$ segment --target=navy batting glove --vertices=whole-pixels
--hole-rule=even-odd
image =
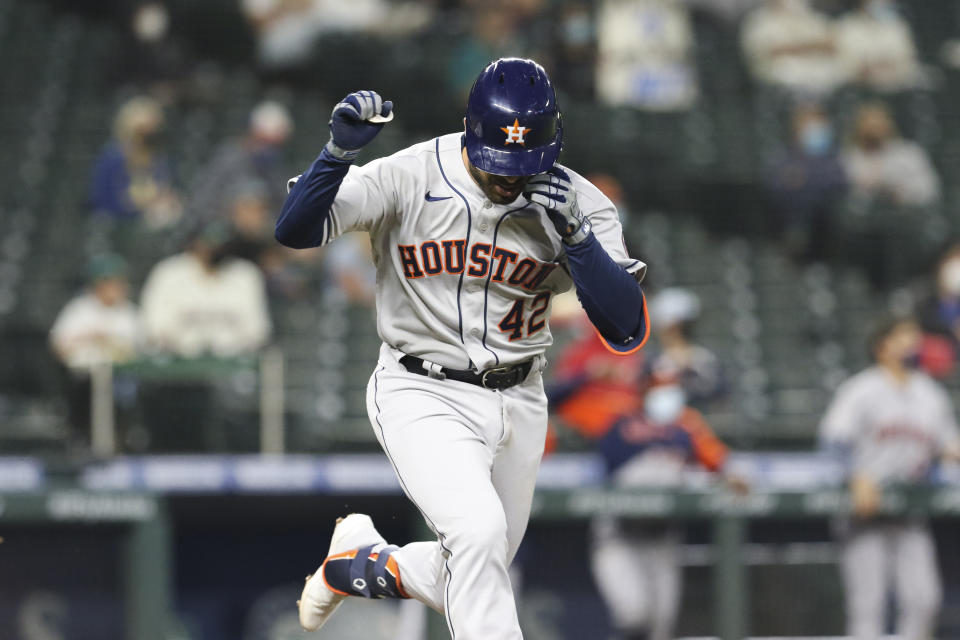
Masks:
[[[334,107],[329,124],[331,137],[325,148],[332,155],[340,160],[352,161],[356,158],[362,148],[371,142],[386,122],[392,119],[393,102],[384,100],[374,91],[358,91],[348,95]]]
[[[524,195],[527,199],[544,207],[550,219],[564,243],[571,245],[578,244],[587,238],[592,230],[589,219],[582,215],[577,202],[577,197],[568,174],[557,166],[553,166],[544,173],[532,178],[525,187]]]

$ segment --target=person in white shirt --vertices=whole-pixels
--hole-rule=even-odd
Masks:
[[[941,193],[940,180],[925,150],[918,144],[900,136],[889,110],[883,103],[876,102],[862,105],[856,114],[851,143],[842,155],[842,160],[855,197],[871,201],[884,201],[908,207],[919,207],[933,204],[939,200]]]
[[[162,260],[149,273],[142,294],[143,319],[146,343],[151,350],[189,357],[207,354],[226,357],[253,352],[267,342],[271,329],[263,274],[256,265],[246,260],[228,256],[224,250],[229,239],[229,230],[223,223],[214,223],[204,228],[195,238],[187,251]]]
[[[60,312],[51,330],[50,337],[53,350],[62,363],[72,370],[85,373],[94,365],[104,362],[122,362],[131,359],[135,355],[139,333],[139,320],[137,307],[128,300],[128,285],[126,277],[126,263],[121,257],[111,254],[104,254],[93,259],[89,267],[90,285],[85,291],[71,300]]]
[[[233,255],[236,245],[225,222],[214,222],[202,228],[184,252],[162,260],[150,271],[142,292],[143,322],[146,346],[150,352],[187,359],[208,356],[227,358],[254,353],[268,341],[271,329],[264,276],[256,264]],[[145,427],[145,447],[152,452],[162,453],[237,450],[247,450],[248,443],[243,439],[250,430],[241,410],[238,414],[218,399],[216,379],[171,379],[144,381],[139,387],[138,396]]]
[[[83,292],[68,302],[58,315],[50,332],[50,342],[53,352],[66,369],[64,377],[64,392],[68,407],[68,423],[72,433],[71,437],[81,446],[87,441],[90,422],[90,368],[103,363],[120,363],[132,359],[136,354],[140,337],[138,308],[128,299],[128,283],[126,277],[126,263],[119,255],[103,254],[92,259],[88,267],[89,285]]]
[[[597,19],[597,41],[599,53],[596,70],[596,82],[598,97],[609,106],[629,106],[652,111],[671,111],[689,108],[697,96],[697,77],[692,58],[693,48],[693,32],[686,6],[672,0],[605,0],[599,7]]]
[[[910,27],[897,10],[896,3],[891,0],[861,0],[859,9],[848,14],[839,21],[837,28],[838,52],[840,63],[851,80],[877,90],[891,92],[916,87],[922,80],[916,47]]]
[[[744,21],[741,34],[741,43],[747,62],[756,79],[764,83],[783,87],[801,94],[822,95],[828,93],[844,81],[844,75],[836,61],[834,28],[828,17],[814,10],[808,0],[768,0],[766,4],[752,11]]]
[[[924,640],[933,637],[942,596],[933,537],[923,517],[883,517],[879,514],[883,487],[894,484],[907,485],[924,483],[940,458],[960,459],[960,436],[952,404],[945,390],[927,375],[914,369],[921,338],[920,328],[912,318],[893,318],[880,323],[870,342],[875,365],[853,376],[839,387],[821,423],[820,436],[825,447],[842,455],[848,471],[853,512],[850,521],[843,524],[841,568],[846,594],[848,634],[856,640],[874,640],[883,636],[888,589],[895,588],[898,608],[898,637],[908,640]]]

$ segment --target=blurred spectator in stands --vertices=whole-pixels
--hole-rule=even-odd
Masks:
[[[929,482],[931,472],[941,458],[960,460],[960,436],[951,401],[945,390],[926,375],[915,370],[921,332],[912,318],[893,318],[880,321],[869,342],[875,364],[841,384],[822,421],[820,431],[822,443],[841,458],[848,473],[853,517],[840,525],[843,544],[841,567],[846,594],[848,635],[860,639],[884,637],[888,591],[895,589],[898,613],[898,637],[919,640],[933,637],[942,595],[933,537],[925,520],[916,514],[895,517],[881,514],[883,488],[892,485],[917,485]]]
[[[318,261],[316,252],[294,251],[280,245],[274,239],[274,209],[269,196],[269,189],[260,181],[252,180],[235,184],[232,192],[225,198],[229,206],[228,218],[232,232],[229,240],[222,250],[227,255],[256,263],[264,273],[267,289],[271,298],[291,299],[300,298],[307,294],[310,267]]]
[[[412,34],[426,27],[433,18],[433,2],[391,2],[386,0],[284,0],[241,0],[241,7],[257,36],[259,62],[265,70],[279,71],[297,68],[308,62],[320,37],[325,33],[360,33],[390,35]]]
[[[258,181],[251,180],[233,185],[231,191],[227,196],[228,218],[232,234],[229,242],[229,255],[253,262],[263,267],[263,255],[276,243],[273,239],[272,224],[272,212],[268,203],[268,191],[265,185]]]
[[[618,639],[671,640],[673,633],[682,592],[682,567],[680,555],[684,527],[672,522],[653,522],[602,515],[591,522],[590,559],[596,585],[609,611]],[[632,489],[643,487],[680,487],[690,465],[722,474],[728,455],[728,449],[714,434],[700,413],[686,406],[683,389],[673,382],[654,386],[645,393],[642,409],[620,417],[598,441],[597,446],[604,460],[610,485],[617,488]],[[748,489],[746,483],[734,474],[723,476],[733,490],[743,493]]]
[[[162,260],[148,274],[141,297],[146,346],[155,354],[180,358],[229,358],[254,354],[268,341],[271,325],[269,317],[264,276],[254,263],[234,256],[231,232],[226,222],[218,221],[201,227],[185,252]],[[242,408],[217,401],[221,384],[216,375],[184,377],[176,376],[145,381],[140,385],[139,396],[146,447],[153,452],[211,451],[236,446],[247,448],[252,426]]]
[[[598,54],[596,82],[599,99],[610,106],[627,106],[656,111],[682,110],[688,108],[697,96],[697,78],[692,56],[693,34],[688,14],[684,5],[674,0],[605,0],[599,5],[597,23],[597,40]]]
[[[492,61],[502,56],[530,56],[530,40],[522,35],[520,25],[526,16],[523,12],[511,10],[510,3],[505,0],[494,0],[488,3],[469,3],[464,9],[466,16],[465,20],[469,31],[458,39],[458,43],[451,52],[447,64],[447,84],[450,94],[454,97],[465,99],[479,71]]]
[[[649,308],[651,325],[657,327],[657,345],[648,353],[645,367],[646,373],[654,382],[664,380],[676,380],[684,392],[687,400],[693,406],[704,409],[712,402],[723,396],[726,390],[725,380],[720,361],[714,353],[693,341],[692,334],[693,327],[700,314],[700,301],[693,292],[682,288],[668,288],[659,292],[651,298]]]
[[[802,94],[820,95],[830,92],[844,80],[841,67],[837,64],[834,28],[828,17],[813,9],[808,0],[768,0],[765,5],[754,10],[748,15],[742,27],[741,42],[748,64],[757,80],[767,84],[783,87]]]
[[[247,131],[242,137],[227,140],[216,149],[207,164],[199,170],[191,191],[189,203],[191,216],[201,222],[232,215],[233,204],[230,200],[246,185],[258,183],[264,191],[267,209],[278,212],[286,196],[286,172],[283,165],[283,149],[293,130],[293,123],[288,111],[282,104],[274,101],[265,101],[257,105],[250,114]]]
[[[921,146],[900,136],[888,109],[883,103],[868,103],[860,107],[856,115],[850,142],[842,157],[846,171],[851,183],[853,195],[861,200],[907,206],[920,207],[936,203],[940,196],[940,181],[926,152]]]
[[[571,0],[563,3],[559,10],[559,19],[554,22],[553,63],[556,69],[564,78],[564,92],[578,99],[594,99],[595,93],[596,42],[595,24],[590,3],[577,0]]]
[[[892,0],[861,0],[859,9],[848,14],[839,21],[837,29],[838,52],[840,62],[851,81],[882,91],[896,91],[915,87],[921,82],[921,72],[916,49],[910,27],[899,12],[896,2]]]
[[[793,257],[804,260],[823,260],[830,246],[831,224],[836,208],[847,190],[847,179],[835,147],[833,127],[825,111],[817,104],[806,104],[795,108],[792,117],[792,141],[786,153],[767,168],[766,185],[777,214],[788,251]]]
[[[923,369],[935,377],[945,377],[954,371],[960,349],[960,244],[955,244],[942,255],[938,264],[935,291],[918,305],[918,319],[925,334],[921,350],[921,364]]]
[[[90,369],[102,363],[121,363],[133,358],[140,342],[140,319],[136,306],[128,300],[127,265],[121,257],[111,254],[102,254],[93,258],[88,265],[88,287],[83,293],[73,299],[60,311],[50,332],[51,347],[66,369],[66,396],[68,404],[68,418],[73,438],[79,443],[87,442],[90,424]]]
[[[176,98],[180,90],[180,84],[187,69],[186,55],[181,44],[171,36],[169,11],[164,3],[159,1],[146,1],[134,6],[130,19],[129,28],[123,48],[124,55],[118,59],[115,69],[122,82],[132,82],[139,90],[146,91],[168,104]]]
[[[122,105],[114,119],[114,138],[102,151],[94,169],[90,198],[95,214],[128,220],[140,219],[151,228],[167,227],[179,220],[182,210],[179,196],[174,186],[171,168],[161,147],[164,118],[163,112],[158,102],[152,98],[140,96],[133,98]]]
[[[105,362],[123,362],[133,357],[137,348],[139,323],[137,307],[128,300],[128,285],[126,273],[126,262],[119,256],[112,254],[101,254],[92,259],[88,267],[88,288],[80,295],[72,299],[60,312],[51,331],[51,341],[54,351],[64,364],[74,370],[87,371],[91,366]]]
[[[191,357],[207,354],[229,357],[253,352],[265,344],[271,333],[264,278],[259,268],[253,263],[229,254],[230,229],[225,223],[212,223],[207,225],[196,235],[187,251],[163,260],[153,267],[146,280],[141,299],[145,336],[148,346],[159,352]]]
[[[716,16],[729,23],[734,24],[738,23],[744,14],[767,1],[765,0],[686,0],[686,4],[691,10],[700,11],[708,11]]]

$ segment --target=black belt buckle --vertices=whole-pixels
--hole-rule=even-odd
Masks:
[[[499,390],[505,389],[513,386],[517,384],[521,381],[522,367],[518,366],[505,366],[503,367],[491,368],[482,372],[480,382],[483,387],[488,389]]]

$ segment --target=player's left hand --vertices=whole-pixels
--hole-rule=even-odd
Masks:
[[[536,176],[527,183],[523,194],[527,199],[544,207],[547,213],[564,243],[571,245],[580,243],[589,236],[591,229],[590,221],[581,212],[577,203],[577,197],[568,174],[559,167],[555,165],[542,174]]]

